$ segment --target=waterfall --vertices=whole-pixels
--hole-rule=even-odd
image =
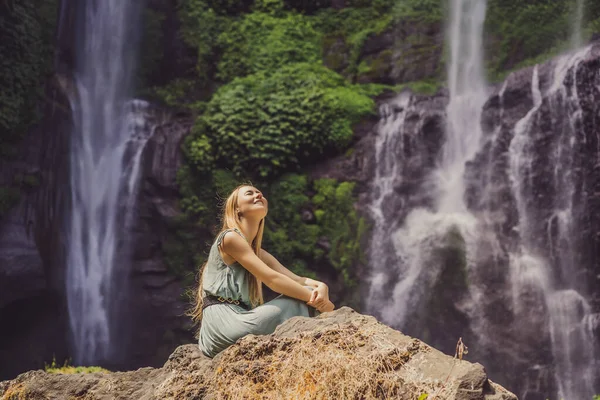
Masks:
[[[395,263],[395,259],[389,257],[385,247],[386,239],[393,230],[393,225],[385,222],[389,219],[383,209],[385,202],[394,196],[394,182],[402,173],[402,164],[398,155],[403,153],[404,148],[405,122],[411,99],[409,93],[404,93],[395,99],[394,104],[384,104],[380,109],[380,121],[375,146],[375,155],[376,163],[374,185],[373,183],[374,199],[370,205],[370,209],[376,228],[373,233],[370,255],[372,260],[378,260],[373,265],[371,281],[367,304],[386,302],[377,297],[383,290],[389,279],[388,275],[389,271],[387,267],[388,262]],[[394,107],[398,112],[394,113]]]
[[[509,175],[519,217],[518,230],[520,239],[519,248],[510,255],[510,271],[515,313],[520,320],[527,321],[531,307],[531,293],[537,293],[543,302],[538,309],[547,309],[552,350],[560,398],[567,400],[593,398],[594,352],[593,337],[585,322],[590,318],[591,309],[584,297],[577,290],[576,272],[575,213],[574,201],[575,195],[574,177],[576,149],[580,134],[581,114],[577,90],[577,68],[590,49],[586,48],[571,55],[562,56],[556,63],[551,85],[543,96],[540,89],[537,65],[533,71],[532,86],[533,108],[516,124],[509,151],[510,163]],[[549,150],[550,177],[538,176],[541,172],[533,166],[537,153],[536,142],[540,115],[539,111],[543,103],[552,111],[554,132],[553,145]],[[539,214],[539,206],[536,202],[538,184],[541,179],[550,180],[552,199],[552,213],[546,218]],[[539,231],[548,233],[540,238]]]
[[[116,340],[113,336],[115,325],[112,317],[123,290],[124,265],[115,263],[123,260],[125,237],[124,232],[128,228],[135,199],[142,150],[151,132],[144,120],[147,103],[130,99],[136,50],[139,8],[135,1],[110,0],[95,1],[85,0],[79,3],[79,26],[73,75],[76,90],[69,94],[73,117],[73,130],[71,142],[71,211],[68,229],[66,284],[69,316],[74,348],[74,361],[79,364],[99,363],[110,359]]]
[[[435,260],[439,251],[449,247],[468,265],[467,259],[477,235],[477,220],[467,210],[464,200],[464,183],[465,163],[471,159],[480,147],[481,135],[480,119],[483,105],[487,98],[487,89],[483,71],[482,48],[482,36],[487,2],[479,0],[451,0],[451,6],[449,83],[450,101],[446,109],[445,143],[433,171],[419,190],[429,198],[432,207],[417,206],[411,210],[400,227],[394,226],[393,215],[384,215],[386,206],[394,194],[393,181],[399,179],[402,167],[402,151],[398,149],[406,140],[405,126],[410,118],[406,111],[409,104],[406,98],[400,99],[402,112],[391,118],[385,117],[379,125],[376,152],[377,167],[374,182],[374,199],[370,206],[374,221],[373,239],[369,253],[372,267],[369,292],[366,304],[367,310],[380,315],[387,324],[403,328],[410,313],[419,308],[425,295],[429,292],[444,272],[443,262]],[[392,246],[385,252],[380,249],[386,238],[391,238]]]
[[[571,43],[571,47],[575,49],[579,48],[583,45],[582,30],[583,21],[584,15],[584,0],[576,0],[575,10],[573,18],[572,26]]]
[[[439,188],[441,189],[438,204],[439,211],[443,213],[466,212],[464,199],[464,181],[465,163],[472,158],[480,147],[482,134],[480,122],[483,105],[487,99],[487,87],[483,71],[483,28],[486,12],[486,0],[451,0],[451,16],[449,36],[450,46],[450,59],[448,79],[450,94],[450,100],[447,110],[447,138],[443,150],[441,165],[438,171]]]
[[[484,1],[454,0],[450,2],[448,89],[449,97],[442,116],[443,143],[435,143],[436,127],[431,125],[431,114],[438,112],[443,93],[427,100],[405,92],[381,106],[375,146],[375,169],[369,210],[374,226],[368,254],[370,271],[365,309],[386,323],[446,351],[454,351],[448,333],[464,335],[470,340],[473,360],[488,365],[505,385],[514,385],[524,398],[561,398],[565,400],[592,399],[599,372],[592,328],[597,318],[587,292],[586,275],[582,273],[581,221],[585,221],[585,191],[580,155],[586,145],[585,123],[579,95],[578,68],[591,50],[585,48],[558,58],[554,62],[512,75],[489,99],[482,66],[482,40],[486,5]],[[518,109],[516,98],[524,98],[519,84],[531,76],[529,110]]]

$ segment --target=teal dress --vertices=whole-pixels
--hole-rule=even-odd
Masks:
[[[248,311],[238,305],[227,303],[212,305],[204,309],[201,323],[199,339],[199,347],[206,356],[213,357],[247,334],[263,335],[272,333],[279,324],[294,316],[303,316],[307,317],[318,312],[304,302],[284,295],[281,295],[272,300]],[[249,281],[250,273],[237,262],[227,266],[221,256],[218,248],[227,232],[234,231],[243,236],[239,230],[231,229],[221,233],[211,248],[203,278],[203,293],[241,301],[250,306],[249,289]]]

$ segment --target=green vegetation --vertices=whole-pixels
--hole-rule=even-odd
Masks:
[[[357,261],[362,261],[362,253],[360,247],[360,240],[366,228],[364,219],[358,216],[354,208],[354,183],[337,181],[330,179],[320,179],[310,182],[305,175],[291,174],[283,177],[269,187],[270,208],[265,231],[265,247],[271,252],[285,265],[297,274],[314,277],[314,268],[320,265],[331,265],[341,274],[346,287],[351,288],[356,284],[356,276],[353,267]]]
[[[254,178],[271,178],[283,171],[291,170],[317,159],[327,150],[341,151],[348,145],[352,137],[352,125],[374,109],[374,102],[359,89],[346,83],[342,77],[319,64],[290,64],[272,73],[261,73],[238,79],[220,88],[208,104],[204,115],[198,118],[193,130],[193,135],[187,143],[186,152],[192,165],[200,172],[205,172],[215,165],[231,169],[238,177],[255,170]]]
[[[45,372],[57,374],[67,374],[90,373],[100,372],[103,373],[109,373],[110,371],[100,367],[94,366],[84,367],[86,366],[75,366],[69,365],[69,360],[65,360],[62,366],[57,364],[55,359],[53,358],[51,364],[45,364]]]
[[[489,53],[489,67],[492,73],[497,73],[515,66],[524,60],[536,57],[550,51],[569,37],[571,17],[570,16],[571,6],[568,2],[538,1],[527,3],[518,0],[506,1],[495,0],[489,3],[486,25],[486,29],[497,41],[494,51]]]
[[[269,184],[260,185],[270,202],[269,213],[266,221],[264,246],[287,267],[299,275],[317,278],[316,271],[321,268],[332,268],[338,272],[347,287],[352,287],[356,284],[355,265],[364,260],[359,244],[366,229],[365,222],[354,209],[354,183],[323,179],[310,181],[306,175],[287,174]],[[224,170],[214,170],[204,184],[195,180],[187,168],[181,168],[179,176],[180,189],[183,195],[182,206],[185,214],[171,221],[171,236],[164,246],[165,259],[170,270],[187,284],[192,285],[198,268],[206,259],[206,249],[212,239],[213,232],[206,227],[218,227],[219,207],[231,190],[240,183],[231,172]]]
[[[380,34],[390,27],[393,19],[391,15],[383,10],[373,8],[346,8],[341,10],[325,9],[319,12],[315,17],[315,26],[325,35],[322,43],[324,60],[327,65],[351,79],[357,74],[360,61],[361,50],[365,42],[371,35]]]
[[[183,213],[179,216],[167,221],[170,234],[163,246],[164,258],[169,270],[183,281],[185,285],[191,286],[200,267],[206,259],[208,248],[219,223],[220,206],[225,197],[237,186],[238,182],[228,170],[216,169],[205,175],[193,174],[189,166],[184,165],[178,172],[177,181],[182,198],[180,205]]]
[[[32,0],[34,1],[15,0],[0,3],[0,53],[2,57],[0,61],[0,84],[2,88],[0,95],[0,157],[4,157],[12,154],[12,147],[26,131],[28,127],[40,118],[40,101],[43,95],[43,82],[50,70],[53,50],[51,41],[54,36],[54,29],[57,12],[57,1]]]
[[[178,174],[183,215],[169,222],[172,234],[165,247],[165,257],[174,273],[189,281],[205,258],[204,251],[218,227],[219,202],[238,182],[251,181],[264,190],[271,199],[271,207],[266,228],[265,246],[286,265],[298,273],[310,276],[318,270],[338,271],[349,287],[356,281],[352,268],[361,262],[360,240],[367,228],[354,210],[353,183],[311,179],[302,173],[307,166],[323,158],[352,152],[353,125],[374,111],[373,97],[385,90],[399,91],[407,88],[416,93],[431,95],[439,90],[444,73],[442,43],[435,32],[443,32],[446,3],[438,0],[347,0],[344,9],[333,9],[330,0],[180,0],[178,14],[181,21],[180,36],[196,56],[189,73],[154,89],[154,95],[168,105],[187,109],[196,121],[183,146],[186,162]],[[510,69],[541,61],[561,50],[568,41],[573,2],[488,0],[486,52],[489,78],[501,80]],[[465,284],[460,236],[450,232],[445,243],[434,256],[458,288]],[[430,74],[412,82],[400,82],[393,86],[362,82],[384,82],[393,67],[413,75],[415,59],[435,62]],[[586,36],[600,29],[600,6],[588,4]],[[399,47],[377,49],[370,38],[403,37]],[[150,32],[161,19],[150,15]],[[440,302],[431,307],[444,307]]]
[[[241,77],[251,74],[274,71],[283,66],[289,64],[306,62],[311,63],[320,62],[319,46],[320,42],[320,36],[307,18],[301,15],[290,13],[279,16],[262,13],[251,13],[231,25],[228,30],[220,35],[217,42],[223,51],[218,67],[217,77],[225,81],[230,81],[237,77]]]
[[[405,89],[409,89],[413,92],[419,94],[428,95],[432,95],[436,93],[441,87],[441,82],[437,81],[429,80],[425,80],[423,81],[409,82],[401,84],[394,86],[394,91],[399,92]]]

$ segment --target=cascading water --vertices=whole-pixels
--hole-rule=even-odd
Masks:
[[[450,64],[448,79],[450,94],[450,100],[447,110],[447,140],[443,150],[442,161],[437,174],[441,191],[438,204],[439,211],[443,213],[466,212],[464,199],[464,181],[465,163],[472,158],[481,146],[481,115],[484,103],[487,99],[487,87],[483,71],[483,28],[486,12],[486,0],[451,0],[450,44]]]
[[[396,177],[399,162],[389,158],[402,156],[390,151],[390,146],[385,144],[393,132],[402,132],[402,115],[398,115],[394,122],[380,124],[377,152],[377,172],[374,184],[376,196],[371,208],[375,222],[374,235],[370,252],[371,263],[374,267],[366,307],[368,311],[380,315],[383,320],[394,326],[403,327],[409,313],[419,307],[422,297],[431,290],[443,272],[441,265],[433,260],[440,243],[453,246],[460,252],[465,263],[476,232],[476,220],[467,210],[464,200],[464,188],[463,179],[466,162],[472,158],[480,147],[481,135],[480,119],[483,105],[487,98],[487,90],[483,72],[482,53],[482,38],[487,2],[480,0],[452,0],[451,5],[449,85],[450,89],[450,101],[446,109],[447,117],[446,136],[440,159],[428,182],[419,189],[430,193],[433,211],[421,207],[413,209],[398,230],[388,218],[381,218],[381,210],[385,197],[392,195],[390,184]],[[381,253],[378,249],[384,238],[391,236],[396,257],[389,257],[383,263]],[[396,142],[403,142],[399,137]],[[389,259],[394,261],[390,266]]]
[[[592,312],[581,267],[580,222],[585,221],[580,156],[586,140],[578,89],[578,68],[589,52],[587,48],[562,57],[542,71],[537,65],[531,72],[531,105],[529,111],[515,109],[515,97],[523,98],[518,83],[528,78],[521,74],[504,82],[498,94],[488,99],[481,58],[485,1],[451,1],[449,95],[445,116],[445,141],[443,146],[418,142],[435,130],[426,124],[430,105],[405,92],[382,108],[376,143],[376,165],[370,209],[374,225],[369,257],[371,276],[365,309],[389,324],[450,351],[457,338],[445,338],[448,332],[470,336],[475,359],[489,365],[508,386],[513,384],[523,397],[571,400],[590,399],[597,391],[598,355],[592,330],[599,315]],[[428,169],[419,160],[432,155],[438,156],[436,166]],[[581,24],[582,1],[578,3],[577,23]],[[580,26],[574,26],[574,38],[580,37]],[[482,120],[483,105],[488,101],[486,115]],[[509,370],[518,364],[518,376]]]
[[[150,131],[144,123],[146,103],[129,99],[136,53],[135,49],[137,22],[140,9],[137,1],[107,0],[86,0],[78,3],[80,19],[79,35],[76,50],[76,62],[73,74],[76,89],[69,94],[74,124],[71,148],[71,187],[72,195],[67,262],[67,283],[68,307],[74,347],[74,361],[80,365],[110,360],[115,340],[111,336],[114,326],[111,317],[113,302],[118,299],[116,262],[122,253],[123,232],[126,228],[135,196],[141,153]]]
[[[519,249],[510,255],[510,269],[515,314],[522,320],[526,321],[526,303],[521,300],[535,292],[543,299],[548,315],[557,384],[560,398],[567,400],[588,399],[594,395],[593,385],[594,373],[594,352],[593,337],[586,324],[591,312],[589,304],[577,290],[576,274],[575,213],[574,205],[575,195],[574,177],[576,150],[581,122],[581,111],[577,90],[577,68],[590,49],[586,48],[571,55],[561,57],[556,64],[552,84],[542,98],[538,76],[538,66],[534,68],[532,81],[533,107],[515,126],[514,135],[509,149],[510,163],[510,179],[517,206],[519,222],[518,229],[520,240]],[[536,156],[536,128],[539,123],[539,111],[544,101],[554,116],[553,127],[558,133],[549,152],[549,163],[553,166],[550,177],[553,199],[551,205],[553,212],[546,218],[539,214],[539,206],[535,201],[540,172],[533,167]],[[547,233],[541,240],[538,232],[542,231],[545,224]]]
[[[582,30],[584,11],[584,0],[576,0],[575,10],[573,18],[572,28],[571,43],[571,47],[576,49],[582,46],[583,44]]]

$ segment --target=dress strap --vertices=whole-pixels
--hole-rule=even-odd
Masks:
[[[247,240],[240,230],[236,228],[230,228],[232,229],[227,229],[221,232],[218,236],[216,241],[217,247],[220,247],[226,233],[233,231],[237,233],[245,240]]]

